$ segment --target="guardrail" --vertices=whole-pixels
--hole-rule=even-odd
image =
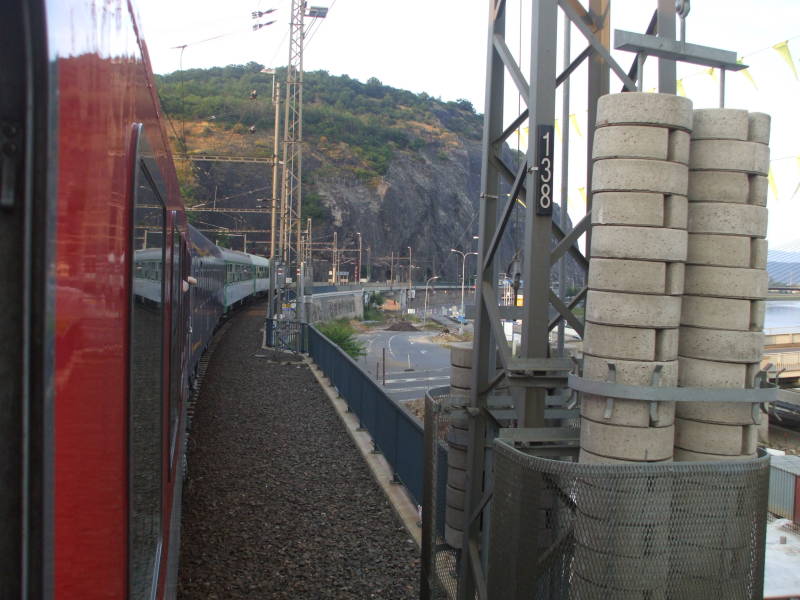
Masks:
[[[307,352],[348,405],[348,409],[358,417],[359,424],[370,433],[376,450],[382,453],[393,470],[394,479],[405,485],[414,502],[419,506],[422,502],[423,476],[423,428],[420,422],[402,406],[387,395],[382,388],[363,371],[355,361],[313,326],[307,326]]]
[[[800,352],[792,352],[774,353],[766,352],[762,359],[762,363],[771,363],[773,366],[771,370],[774,371],[782,371],[795,372],[800,370]]]

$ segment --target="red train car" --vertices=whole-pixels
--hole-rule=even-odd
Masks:
[[[6,0],[0,9],[0,311],[0,467],[0,598],[95,599],[148,599],[174,596],[179,524],[184,418],[193,348],[189,345],[193,248],[188,229],[149,62],[132,3],[124,0]]]

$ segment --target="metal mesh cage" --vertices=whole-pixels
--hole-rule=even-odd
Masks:
[[[446,542],[445,536],[448,480],[448,446],[447,437],[453,420],[463,419],[463,405],[467,399],[462,396],[451,396],[449,386],[430,390],[426,395],[426,410],[425,414],[426,444],[425,461],[426,465],[425,486],[429,493],[423,500],[423,542],[428,552],[423,551],[421,575],[421,598],[428,600],[441,600],[454,599],[456,595],[460,551]],[[425,521],[428,516],[427,527]]]
[[[762,597],[769,463],[768,455],[747,461],[708,463],[674,463],[615,465],[583,464],[551,460],[527,454],[500,440],[495,441],[495,480],[490,538],[488,585],[490,598],[512,599],[630,600],[754,599]]]

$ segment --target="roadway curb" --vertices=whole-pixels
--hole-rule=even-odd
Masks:
[[[348,410],[347,402],[340,397],[319,368],[310,357],[304,357],[304,360],[322,388],[343,423],[348,434],[360,452],[375,480],[383,491],[393,509],[416,544],[421,549],[421,529],[419,525],[419,515],[418,510],[411,500],[404,486],[392,482],[393,476],[393,471],[383,455],[373,452],[373,441],[367,430],[359,430],[359,424],[356,415]]]

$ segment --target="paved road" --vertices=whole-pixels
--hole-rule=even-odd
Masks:
[[[385,389],[392,398],[399,401],[410,400],[424,397],[425,391],[431,388],[449,385],[450,367],[450,349],[431,341],[436,332],[401,332],[381,330],[357,336],[366,346],[367,356],[360,359],[361,364],[373,379],[382,384],[382,370],[376,378],[376,370],[383,356],[384,348],[386,352],[386,380]]]

